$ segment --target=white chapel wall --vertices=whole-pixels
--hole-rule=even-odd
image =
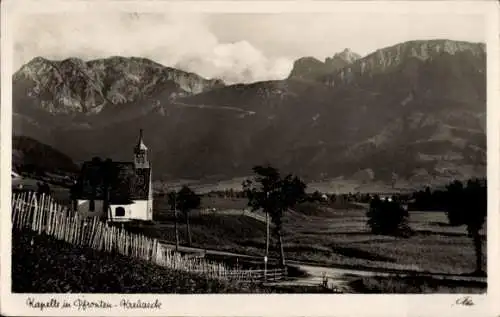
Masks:
[[[132,219],[145,220],[150,220],[150,218],[148,218],[148,209],[149,201],[147,200],[139,200],[134,202],[135,203],[131,205],[131,217]]]

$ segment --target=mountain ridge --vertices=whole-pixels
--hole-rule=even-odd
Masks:
[[[24,84],[23,90],[27,92],[27,96],[40,100],[40,106],[54,113],[98,113],[107,105],[115,105],[137,101],[152,94],[157,90],[169,90],[172,98],[193,94],[197,94],[213,88],[226,86],[222,80],[214,80],[206,79],[194,73],[188,72],[165,66],[145,58],[112,56],[108,58],[91,60],[86,62],[78,58],[69,58],[58,61],[49,60],[42,57],[37,57],[21,67],[13,76],[13,80]]]
[[[486,159],[486,63],[485,46],[481,44],[436,40],[405,42],[379,50],[358,59],[354,56],[349,64],[326,74],[320,68],[321,76],[291,76],[287,79],[209,88],[203,92],[170,97],[180,87],[171,81],[171,86],[160,86],[145,97],[106,107],[95,113],[48,113],[34,103],[28,109],[23,106],[26,96],[15,97],[14,107],[15,113],[14,132],[44,138],[44,142],[62,150],[77,161],[96,155],[126,160],[131,154],[127,144],[134,142],[138,129],[147,127],[145,135],[158,176],[196,178],[211,175],[224,175],[228,177],[247,175],[253,165],[267,163],[311,179],[366,177],[389,182],[394,176],[414,182],[424,182],[438,178],[458,178],[485,174]],[[324,63],[316,59],[305,58],[305,62]],[[348,68],[352,77],[347,76]]]

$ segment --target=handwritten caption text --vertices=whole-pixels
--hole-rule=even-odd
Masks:
[[[47,301],[41,301],[29,296],[26,301],[26,305],[31,308],[40,310],[41,311],[52,309],[76,309],[82,311],[101,309],[111,309],[115,308],[130,309],[146,309],[161,310],[162,303],[157,299],[151,301],[122,299],[118,302],[114,302],[106,300],[88,300],[84,298],[80,298],[73,300],[60,299],[52,298]]]

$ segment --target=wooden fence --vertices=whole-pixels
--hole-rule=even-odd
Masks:
[[[195,258],[182,255],[164,247],[157,240],[143,235],[129,232],[122,228],[112,226],[97,217],[84,218],[77,213],[72,212],[69,208],[56,203],[50,196],[38,195],[32,192],[25,192],[12,195],[12,220],[13,230],[29,229],[40,234],[45,234],[76,245],[89,247],[99,251],[116,252],[123,255],[148,261],[175,270],[201,274],[207,277],[216,279],[258,282],[265,280],[278,280],[286,277],[286,269],[280,269],[267,270],[267,274],[262,270],[241,270],[230,267],[222,263],[208,260],[204,258]]]

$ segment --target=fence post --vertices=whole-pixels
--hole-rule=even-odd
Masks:
[[[45,227],[47,214],[50,207],[51,200],[50,198],[52,197],[48,196],[46,200],[46,202],[42,209],[40,213],[40,224],[38,233],[40,234],[44,231]]]
[[[11,218],[12,226],[15,227],[16,223],[16,219],[18,212],[18,207],[19,201],[17,196],[19,195],[15,193],[14,194],[12,198],[13,200],[11,201],[12,209]]]
[[[264,281],[267,281],[267,269],[268,259],[267,254],[264,258]]]
[[[35,207],[31,208],[30,207],[30,212],[28,213],[26,221],[27,227],[33,231],[36,230],[35,224],[36,218],[39,208],[39,204],[37,203],[36,202]],[[36,199],[35,201],[37,201]]]
[[[18,205],[20,201],[21,200],[16,199],[17,194],[14,194],[14,197],[12,201],[11,200],[12,207],[11,220],[13,229],[15,226],[16,228],[17,221],[16,221],[18,213]]]

